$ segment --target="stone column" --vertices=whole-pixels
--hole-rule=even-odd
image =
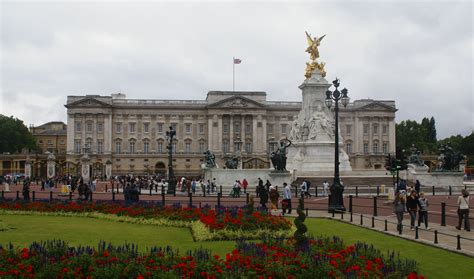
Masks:
[[[47,177],[49,178],[53,178],[55,175],[55,170],[56,164],[55,159],[56,159],[53,153],[51,153],[48,155],[47,162]]]
[[[85,153],[81,159],[81,175],[83,179],[84,183],[89,183],[90,179],[90,159],[87,153]]]
[[[229,144],[230,148],[229,151],[231,152],[235,152],[234,147],[234,132],[233,116],[231,113],[229,116],[230,119],[229,124]]]
[[[212,141],[213,135],[213,117],[209,115],[208,118],[208,149],[214,151],[213,146],[213,139]]]
[[[394,117],[389,120],[389,145],[388,150],[389,148],[389,153],[394,154],[396,151],[396,129]]]
[[[110,179],[112,176],[112,162],[109,160],[106,161],[105,172],[107,179]]]
[[[222,115],[219,115],[218,118],[218,139],[217,150],[223,151],[222,147],[223,135],[223,124]]]
[[[25,178],[31,178],[32,175],[31,162],[29,155],[28,155],[25,162]]]
[[[260,151],[257,145],[258,144],[257,137],[257,115],[252,115],[252,153],[254,154]]]
[[[241,149],[242,151],[242,148],[245,142],[245,116],[243,113],[241,116],[241,137],[240,135],[242,143]]]
[[[75,119],[74,114],[70,113],[68,113],[67,126],[67,153],[74,153],[74,147],[75,129]]]

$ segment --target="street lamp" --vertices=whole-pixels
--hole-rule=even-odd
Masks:
[[[335,129],[334,133],[335,143],[335,156],[334,175],[334,179],[333,184],[330,188],[331,195],[330,198],[329,212],[341,211],[345,211],[343,200],[343,196],[344,186],[342,186],[340,182],[339,165],[339,139],[338,116],[339,104],[339,99],[345,108],[349,102],[349,97],[347,96],[348,90],[345,88],[340,91],[339,92],[338,88],[340,84],[338,78],[332,82],[336,89],[332,92],[329,90],[326,91],[326,97],[325,102],[327,107],[330,109],[334,100],[335,106]]]
[[[176,131],[175,130],[174,131],[172,126],[170,126],[168,132],[167,130],[166,135],[168,142],[168,185],[167,194],[175,194],[176,192],[176,178],[174,177],[173,166],[172,154],[173,152],[173,139],[176,135]]]

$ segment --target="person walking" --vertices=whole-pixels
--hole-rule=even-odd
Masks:
[[[291,215],[292,207],[291,200],[292,196],[291,193],[291,189],[289,185],[285,182],[283,184],[284,188],[283,189],[282,211],[282,215],[286,214],[287,210],[289,215],[290,213]]]
[[[422,222],[425,224],[425,228],[428,230],[430,229],[428,225],[428,208],[429,204],[424,192],[420,192],[419,195],[419,203],[420,209],[418,214],[419,214],[418,222],[418,226],[419,228]]]
[[[248,185],[248,181],[244,178],[242,182],[242,186],[244,191],[244,193],[246,193]]]
[[[277,189],[273,184],[270,188],[269,195],[271,203],[271,209],[278,209],[278,206],[279,194]]]
[[[30,191],[30,183],[29,178],[26,178],[23,182],[23,190],[22,188],[23,196],[25,201],[29,201],[30,199],[29,193]]]
[[[418,198],[415,190],[412,190],[407,198],[406,203],[407,210],[410,215],[410,228],[411,230],[415,230],[415,226],[416,214],[418,210],[418,207],[420,207]]]
[[[268,202],[268,192],[266,190],[265,185],[264,187],[263,184],[260,186],[258,186],[258,195],[260,199],[260,203],[262,207],[262,208],[267,209],[266,203]]]
[[[308,188],[306,180],[303,180],[302,184],[300,186],[300,193],[303,198],[303,196],[305,197],[309,197],[307,196],[311,197],[311,196],[308,192]]]
[[[456,226],[456,229],[460,230],[461,228],[462,222],[464,218],[464,228],[466,231],[470,231],[469,212],[469,200],[470,202],[469,192],[465,189],[461,190],[462,195],[458,197],[458,201],[457,202],[458,206],[458,210],[457,211],[459,220],[458,221],[458,226]]]
[[[403,228],[403,217],[405,210],[405,197],[398,192],[396,192],[395,195],[394,202],[393,200],[394,213],[396,214],[397,220],[397,230],[401,235]]]
[[[265,184],[266,190],[268,193],[270,190],[270,186],[272,185],[268,179],[267,180]]]
[[[329,186],[329,184],[326,179],[323,184],[323,195],[325,198],[328,194]]]
[[[416,182],[414,188],[416,191],[418,195],[420,192],[421,185],[419,181],[420,180],[416,180]]]

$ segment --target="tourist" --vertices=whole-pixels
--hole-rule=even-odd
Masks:
[[[210,180],[207,180],[205,184],[207,192],[207,194],[210,194],[211,189],[211,185]]]
[[[29,178],[26,178],[23,183],[23,190],[22,188],[23,196],[25,201],[29,201],[30,197],[29,195],[30,187],[30,183]]]
[[[267,180],[265,184],[266,190],[268,193],[270,190],[270,186],[272,185],[268,179]]]
[[[397,230],[401,235],[403,228],[403,217],[405,210],[405,198],[400,192],[396,192],[395,195],[394,202],[393,200],[394,213],[396,214],[397,220]]]
[[[263,180],[260,178],[258,178],[258,183],[256,189],[256,194],[258,198],[259,196],[260,187],[263,187]]]
[[[329,184],[326,179],[323,184],[323,195],[325,198],[328,194],[329,186]]]
[[[260,203],[262,207],[262,208],[267,209],[266,203],[268,202],[268,193],[263,185],[263,184],[260,186],[258,186],[258,195],[260,199]]]
[[[424,222],[425,226],[425,227],[428,231],[430,229],[428,225],[428,200],[425,196],[425,194],[424,192],[420,192],[419,195],[419,203],[420,209],[418,215],[419,213],[418,223],[418,227],[420,227],[421,223]]]
[[[291,189],[289,185],[285,182],[286,183],[283,183],[284,188],[283,189],[283,193],[282,210],[282,215],[284,215],[288,210],[288,214],[291,214],[292,208],[291,200],[292,196],[291,193]]]
[[[310,190],[311,184],[311,182],[309,180],[305,179],[306,183],[306,191],[311,198]]]
[[[458,202],[457,200],[458,207],[457,211],[459,220],[458,222],[458,226],[456,226],[456,229],[460,230],[461,228],[462,222],[464,218],[464,228],[466,231],[470,231],[469,214],[469,203],[470,199],[469,196],[469,192],[465,189],[463,189],[461,193],[462,193],[462,195],[458,197]]]
[[[244,178],[242,182],[242,186],[244,191],[245,194],[248,186],[248,183],[246,179]]]
[[[416,191],[415,190],[411,190],[410,194],[407,198],[406,200],[406,204],[407,210],[410,215],[410,228],[411,230],[415,230],[416,211],[417,212],[418,211],[418,207],[420,207],[419,202]]]
[[[213,178],[213,180],[211,184],[211,191],[212,193],[216,192],[217,188],[216,182],[216,178]]]
[[[416,180],[416,182],[414,188],[418,195],[420,192],[421,185],[419,181],[419,180]]]
[[[271,209],[278,209],[278,205],[279,195],[278,191],[276,187],[276,186],[271,185],[270,188],[269,195],[271,203]]]
[[[302,198],[303,196],[305,197],[309,197],[307,196],[311,197],[311,195],[308,191],[307,181],[305,180],[304,179],[301,185],[300,184],[301,189],[300,190]]]
[[[191,189],[193,194],[195,194],[196,190],[196,180],[194,177],[191,183]]]

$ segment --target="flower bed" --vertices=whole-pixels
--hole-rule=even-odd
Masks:
[[[347,247],[339,238],[319,238],[310,240],[305,246],[296,248],[292,240],[264,240],[260,243],[251,243],[239,241],[235,249],[222,258],[205,250],[194,250],[181,255],[170,248],[162,249],[153,248],[147,254],[138,253],[136,247],[132,245],[117,247],[100,243],[97,248],[85,247],[74,248],[61,241],[34,243],[28,248],[18,249],[11,247],[0,247],[0,278],[148,278],[311,278],[354,278],[358,277],[375,278],[424,278],[416,274],[416,262],[400,259],[392,253],[385,256],[372,247],[360,243]]]
[[[238,208],[220,208],[215,210],[208,207],[200,208],[183,208],[178,205],[162,207],[147,203],[139,203],[129,206],[120,203],[102,202],[85,203],[67,202],[32,202],[26,203],[18,201],[16,202],[1,202],[0,207],[5,213],[66,216],[80,216],[134,223],[183,227],[189,227],[193,230],[199,229],[198,233],[193,231],[193,235],[196,240],[226,240],[242,238],[254,239],[266,234],[270,234],[276,237],[286,236],[291,232],[292,224],[283,217],[255,211],[255,212]]]

